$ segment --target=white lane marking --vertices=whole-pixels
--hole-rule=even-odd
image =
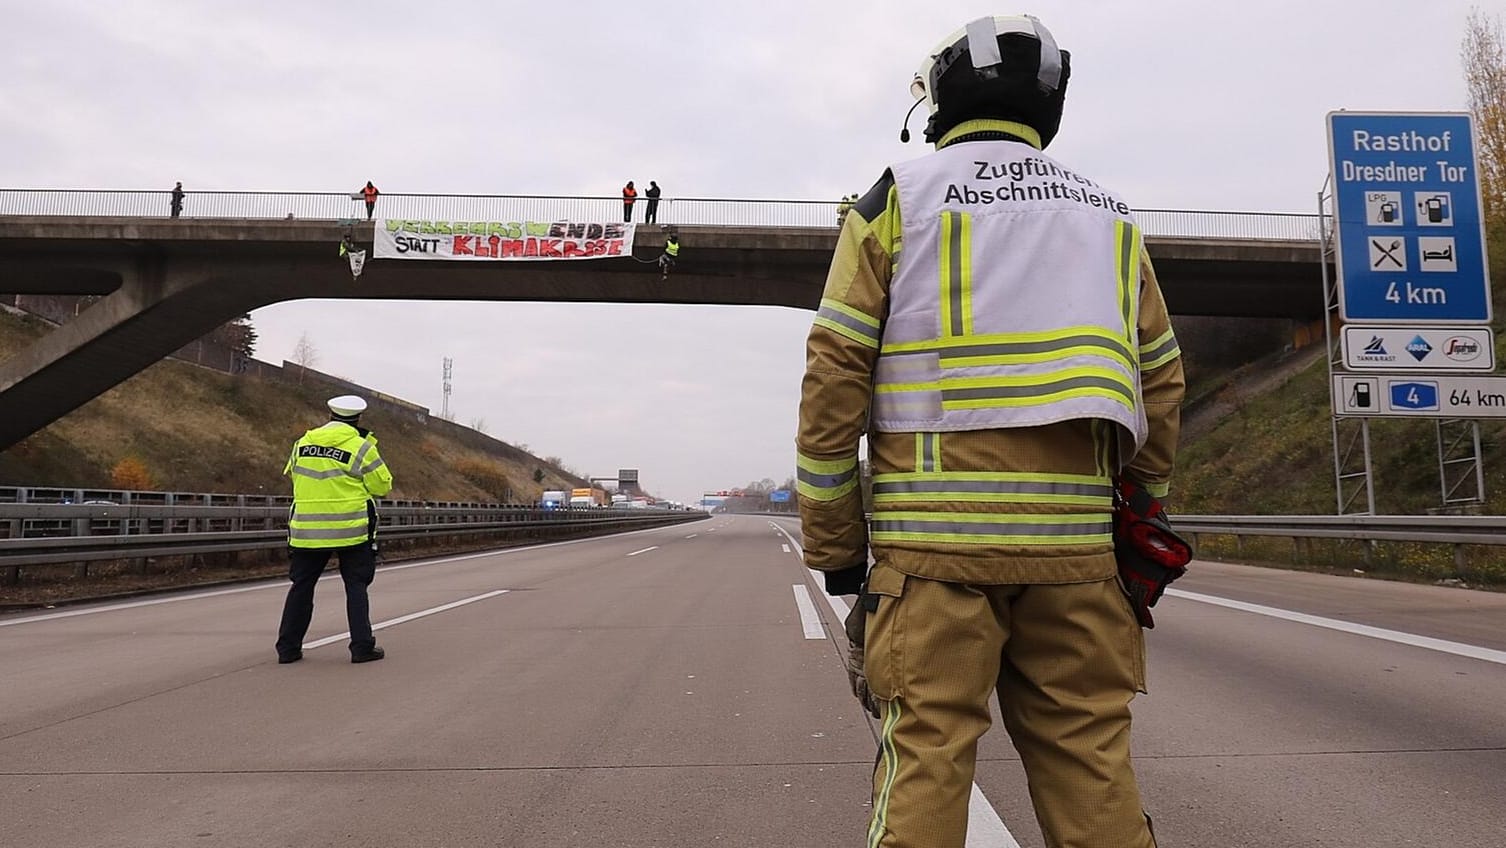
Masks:
[[[409,614],[371,625],[373,632],[423,617],[508,593],[510,590],[503,589],[490,592]],[[348,639],[351,633],[346,632],[305,643],[301,648],[309,650]]]
[[[0,627],[54,620],[220,596],[285,587],[285,581],[269,579],[266,583],[256,585],[112,604],[5,620],[0,620]],[[592,537],[581,539],[569,540],[430,559],[401,564],[382,566],[377,569],[378,573],[403,570],[487,557],[521,553],[600,540],[606,537]],[[648,528],[614,535],[610,538],[662,531],[669,528]],[[337,572],[319,578],[323,580],[341,579]]]
[[[683,538],[687,539],[691,539],[696,538],[698,534],[691,534]]]
[[[974,782],[971,790],[967,834],[965,848],[1021,848],[1014,838],[978,785]],[[851,608],[841,597],[828,595],[818,587],[824,587],[824,581],[819,572],[807,569],[818,588],[819,594],[826,599],[829,605],[839,618],[844,620]],[[790,540],[803,560],[803,551],[793,537],[781,525],[770,523]]]
[[[109,606],[74,610],[0,621],[0,627],[75,617],[103,612],[144,607],[187,600],[192,600],[255,591],[282,585],[279,583],[236,588],[154,599],[113,604]]]
[[[818,639],[826,639],[826,634],[820,616],[812,600],[808,587],[804,583],[792,586],[799,611],[804,635],[807,640]]]
[[[1189,600],[1275,618],[1455,655],[1506,665],[1506,652],[1445,640],[1332,619],[1265,606],[1174,589],[1167,589],[1165,594]]]
[[[626,556],[631,557],[654,550],[658,549],[658,546],[651,546],[646,548],[635,551],[627,554]]]
[[[1009,831],[978,785],[973,783],[969,801],[969,817],[965,844],[965,848],[1020,848],[1019,844]]]
[[[782,552],[787,553],[791,553],[791,547],[787,544],[782,544]]]

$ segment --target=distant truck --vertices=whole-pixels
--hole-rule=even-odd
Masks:
[[[540,505],[543,509],[559,509],[564,508],[568,505],[567,494],[564,490],[546,490],[541,494]]]
[[[588,509],[606,505],[607,501],[607,493],[603,490],[592,487],[590,488],[576,488],[572,489],[569,501],[569,506],[574,509]]]

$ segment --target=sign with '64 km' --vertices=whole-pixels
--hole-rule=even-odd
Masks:
[[[1335,112],[1328,114],[1341,315],[1345,321],[1448,324],[1489,323],[1492,313],[1473,123],[1469,113],[1377,113]]]
[[[1337,414],[1343,416],[1407,416],[1445,418],[1506,418],[1506,377],[1426,375],[1341,374],[1333,374],[1333,395]]]

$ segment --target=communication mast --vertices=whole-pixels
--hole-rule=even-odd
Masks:
[[[451,417],[449,405],[450,397],[452,390],[452,370],[453,358],[446,356],[443,360],[443,396],[441,414],[441,418],[449,421]]]

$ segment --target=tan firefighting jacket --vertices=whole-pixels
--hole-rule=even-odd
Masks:
[[[1126,440],[1122,427],[1103,418],[1062,416],[1048,424],[903,432],[872,426],[875,383],[888,391],[896,378],[876,374],[887,341],[885,331],[894,304],[890,289],[905,247],[899,188],[892,169],[853,207],[842,228],[817,316],[809,334],[797,439],[797,477],[807,565],[825,572],[845,572],[863,566],[870,545],[875,558],[909,574],[939,580],[988,584],[1077,582],[1104,579],[1116,574],[1110,531],[1111,476],[1123,473],[1164,498],[1168,492],[1185,385],[1180,354],[1150,259],[1138,241],[1138,298],[1127,348],[1138,384],[1136,418],[1143,413],[1146,431]],[[1019,139],[1033,137],[1028,128],[997,121],[972,121],[950,132],[938,147],[962,146],[978,164],[1018,159]],[[1014,172],[1064,204],[1114,202],[1118,199],[1040,155],[1045,164]],[[964,255],[974,268],[1012,249],[996,239],[949,246],[952,266]],[[1048,348],[1024,358],[1038,374],[1054,355],[1068,374],[1073,351]],[[859,440],[866,435],[872,499],[865,505],[859,460]],[[979,302],[1009,302],[1007,296],[969,290],[969,297]],[[1061,328],[1083,324],[1063,299]],[[965,284],[999,285],[999,275],[971,274]],[[1113,261],[1109,260],[1105,297],[1115,297]],[[976,208],[977,190],[959,187]],[[1052,286],[1052,279],[1030,279],[1025,285]],[[1015,382],[1031,386],[1041,379],[1028,374]],[[1050,263],[1058,267],[1075,259],[1057,255]],[[975,378],[945,379],[943,389]],[[914,226],[908,231],[917,245],[925,241]]]

